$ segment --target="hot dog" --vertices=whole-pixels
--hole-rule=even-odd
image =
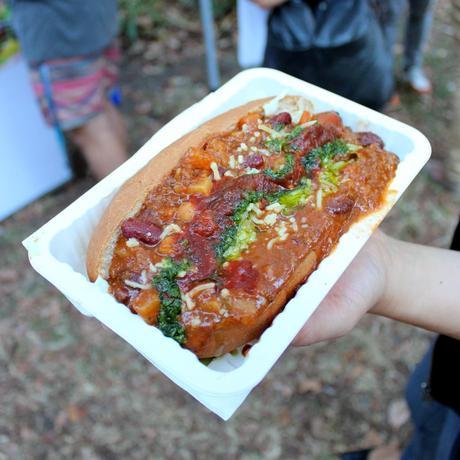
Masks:
[[[258,338],[310,274],[333,249],[341,236],[353,223],[381,206],[398,164],[397,156],[383,150],[383,141],[373,133],[355,133],[343,125],[340,115],[335,112],[314,113],[312,103],[296,95],[252,101],[218,116],[181,138],[154,157],[149,164],[122,186],[95,229],[88,248],[87,259],[88,277],[94,282],[99,276],[108,281],[111,293],[135,313],[201,358],[219,356]]]

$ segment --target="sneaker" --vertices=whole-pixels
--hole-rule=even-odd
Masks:
[[[405,71],[403,75],[403,80],[410,85],[413,90],[421,94],[426,94],[432,92],[432,85],[430,80],[425,73],[421,67],[413,67]]]

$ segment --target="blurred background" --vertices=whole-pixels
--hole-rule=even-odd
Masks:
[[[221,421],[171,382],[119,338],[95,320],[81,316],[61,294],[31,269],[21,241],[96,183],[97,174],[84,154],[85,140],[72,126],[70,132],[57,123],[46,123],[37,103],[37,82],[31,83],[26,59],[14,30],[11,8],[0,1],[0,458],[171,459],[220,458],[263,459],[332,459],[337,452],[379,445],[404,444],[410,434],[409,414],[403,398],[406,379],[431,340],[428,333],[383,319],[365,318],[352,334],[334,342],[288,351],[228,423]],[[213,66],[212,46],[206,62],[205,40],[199,6],[196,0],[122,0],[118,2],[119,80],[109,99],[124,119],[127,134],[126,155],[131,155],[167,121],[207,94],[212,87],[229,79],[242,69],[237,58],[238,31],[236,3],[229,0],[213,1],[213,26],[219,74]],[[416,92],[409,82],[398,77],[395,92],[384,110],[387,114],[419,129],[429,138],[433,148],[433,157],[382,225],[389,235],[420,243],[448,248],[460,210],[459,139],[460,102],[457,96],[460,70],[458,61],[460,17],[448,0],[438,0],[434,7],[434,16],[423,66],[432,88]],[[397,66],[402,61],[403,45],[400,37],[394,49]]]

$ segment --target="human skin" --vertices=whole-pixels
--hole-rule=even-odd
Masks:
[[[255,3],[261,7],[267,9],[273,8],[282,4],[286,2],[288,0],[251,0]]]
[[[92,173],[97,179],[101,179],[107,175],[124,162],[127,158],[127,137],[125,124],[121,114],[111,103],[107,101],[104,106],[104,110],[89,120],[82,126],[71,131],[70,135],[73,141],[80,147]]]
[[[416,326],[460,340],[460,252],[408,243],[394,239],[381,232],[376,232],[354,260],[294,340],[294,345],[300,346],[337,338],[348,333],[367,312]]]

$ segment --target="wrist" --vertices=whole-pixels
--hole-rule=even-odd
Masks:
[[[381,281],[378,292],[376,292],[376,299],[374,304],[369,310],[370,313],[382,316],[389,316],[389,311],[394,302],[393,299],[395,292],[395,280],[399,278],[398,271],[399,264],[397,263],[398,255],[401,248],[398,248],[398,241],[386,235],[384,232],[379,231],[375,233],[376,244],[376,252],[375,256],[381,272]]]

